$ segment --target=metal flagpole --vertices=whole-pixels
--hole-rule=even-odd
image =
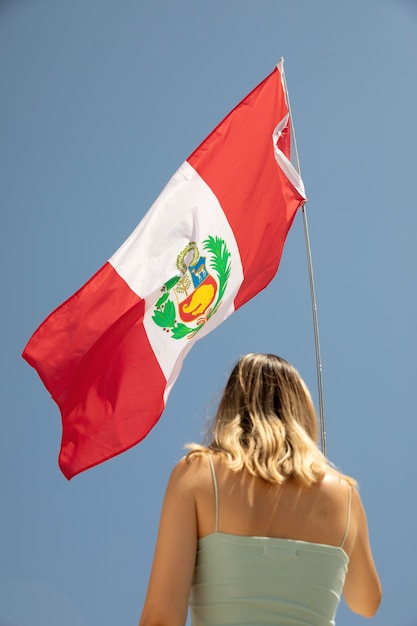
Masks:
[[[312,310],[315,346],[318,390],[319,411],[321,442],[321,450],[327,458],[326,432],[324,409],[322,371],[322,366],[320,350],[318,320],[317,307],[315,293],[313,268],[306,210],[306,202],[300,207],[302,211],[306,248]],[[299,160],[291,109],[284,69],[282,66],[282,76],[287,99],[288,108],[291,125],[291,134],[293,143],[295,164],[297,172],[301,177]]]

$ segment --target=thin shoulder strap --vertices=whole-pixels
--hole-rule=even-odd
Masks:
[[[349,483],[348,485],[348,505],[347,518],[345,532],[340,546],[342,549],[345,543],[345,542],[348,535],[350,523],[351,509],[352,491],[352,487]]]
[[[209,460],[210,464],[213,481],[215,496],[215,532],[218,532],[218,506],[219,502],[218,493],[218,489],[216,477],[213,460],[211,455],[208,455]]]

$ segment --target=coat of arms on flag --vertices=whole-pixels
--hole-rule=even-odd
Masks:
[[[226,289],[231,270],[230,253],[224,240],[218,237],[209,236],[203,243],[203,248],[207,256],[201,255],[196,242],[189,242],[185,248],[178,254],[176,264],[179,274],[166,281],[161,289],[162,295],[155,304],[154,313],[152,317],[153,321],[164,330],[170,333],[172,338],[179,339],[185,337],[192,338],[203,326],[217,310],[221,303],[222,297]]]

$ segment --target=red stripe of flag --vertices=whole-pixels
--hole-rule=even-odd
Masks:
[[[193,153],[187,160],[194,167],[216,195],[230,223],[239,247],[245,278],[235,302],[236,310],[268,285],[277,271],[286,237],[298,208],[305,198],[295,190],[284,173],[277,165],[272,148],[272,135],[278,120],[283,119],[289,111],[281,85],[281,74],[276,67],[250,94],[229,113]],[[290,153],[289,123],[279,141],[279,146],[289,160]],[[249,108],[251,123],[247,122]]]
[[[85,285],[52,313],[37,330],[26,347],[23,356],[36,370],[61,411],[63,429],[59,463],[62,472],[69,479],[75,475],[126,450],[142,440],[158,420],[164,408],[163,397],[166,381],[152,349],[143,326],[144,302],[125,283],[110,264],[106,263]]]

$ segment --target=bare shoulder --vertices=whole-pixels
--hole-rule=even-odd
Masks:
[[[364,515],[364,510],[357,486],[355,481],[351,480],[335,471],[331,470],[326,475],[321,484],[322,491],[330,498],[336,501],[345,501],[346,499],[350,500],[352,515],[359,518]]]
[[[339,521],[340,525],[344,527],[350,506],[351,496],[354,489],[344,477],[331,469],[326,474],[321,482],[312,488],[317,490],[318,502],[323,507]]]
[[[207,454],[192,454],[194,455],[184,457],[177,463],[172,472],[170,477],[169,484],[170,488],[179,488],[182,490],[193,490],[198,486],[199,489],[204,487],[205,483],[210,484],[209,458]]]
[[[330,501],[334,501],[335,504],[339,504],[343,501],[347,500],[352,487],[348,480],[337,472],[330,469],[319,484],[318,487],[323,497]]]

